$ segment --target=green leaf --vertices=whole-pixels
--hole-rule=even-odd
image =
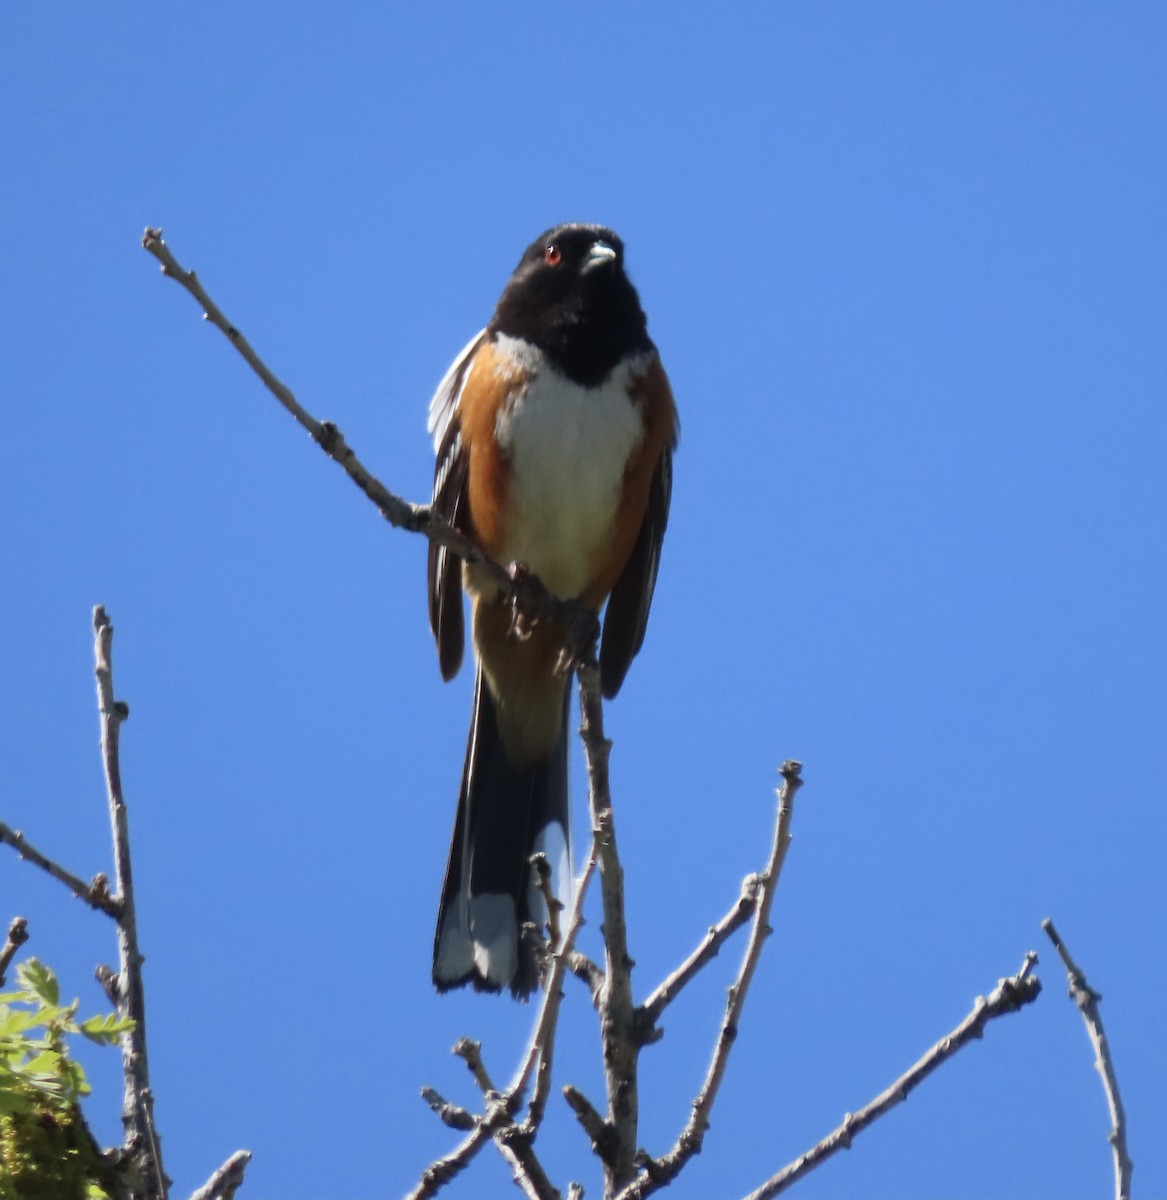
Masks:
[[[78,1027],[80,1032],[95,1043],[107,1045],[115,1043],[123,1033],[130,1032],[135,1026],[135,1022],[128,1018],[119,1018],[115,1013],[94,1016],[80,1023]]]
[[[30,1059],[18,1068],[19,1072],[26,1075],[41,1074],[49,1074],[56,1071],[61,1061],[61,1055],[51,1050],[45,1050]]]
[[[87,1080],[84,1070],[80,1064],[70,1059],[64,1059],[62,1065],[71,1096],[75,1098],[87,1095],[91,1092],[91,1087]]]
[[[47,967],[35,958],[29,958],[18,966],[17,973],[24,988],[38,997],[51,1006],[57,1007],[60,1002],[60,989],[55,974]]]
[[[24,1010],[15,1010],[9,1009],[5,1006],[0,1006],[0,1039],[15,1036],[39,1024],[39,1018],[37,1013]]]

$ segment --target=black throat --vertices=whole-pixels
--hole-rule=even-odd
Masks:
[[[487,330],[492,334],[502,334],[521,339],[541,350],[560,372],[579,385],[593,388],[603,383],[618,364],[631,355],[652,349],[646,322],[636,291],[623,269],[623,245],[612,232],[592,226],[565,226],[548,232],[529,247],[501,297]],[[585,263],[587,252],[599,237],[614,248],[617,256],[611,261],[588,267]],[[550,240],[561,248],[562,260],[556,266],[546,262],[546,246]]]

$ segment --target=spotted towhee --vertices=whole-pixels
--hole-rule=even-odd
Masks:
[[[498,562],[521,564],[561,598],[579,598],[597,610],[608,600],[599,655],[603,695],[615,696],[644,637],[669,510],[672,454],[679,428],[671,390],[634,289],[625,272],[623,243],[612,231],[598,226],[569,224],[550,229],[528,247],[503,292],[490,323],[459,355],[436,390],[428,418],[437,453],[432,506]],[[461,589],[470,594],[477,669],[473,715],[435,939],[433,980],[440,991],[466,984],[525,997],[538,985],[537,963],[521,926],[545,919],[545,906],[528,860],[535,851],[546,854],[560,896],[571,886],[567,764],[568,679],[557,666],[562,642],[555,629],[540,624],[516,637],[509,608],[493,580],[431,543],[428,567],[430,619],[445,680],[459,670],[465,641]]]

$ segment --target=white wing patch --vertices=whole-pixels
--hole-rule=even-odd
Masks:
[[[486,330],[481,330],[460,352],[440,382],[430,403],[426,430],[433,436],[435,453],[440,453],[443,440],[451,417],[456,411],[466,375],[466,369],[473,355],[486,336]]]

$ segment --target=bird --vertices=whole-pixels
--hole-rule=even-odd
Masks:
[[[488,323],[458,354],[432,396],[428,424],[436,454],[431,510],[471,538],[491,560],[533,573],[557,597],[584,601],[597,614],[607,600],[598,653],[602,695],[614,698],[643,642],[668,518],[679,424],[674,397],[636,291],[626,272],[624,244],[611,228],[570,222],[546,230],[525,249]],[[567,761],[570,695],[561,661],[562,635],[546,621],[519,631],[496,579],[431,541],[427,577],[430,621],[442,676],[447,682],[460,670],[464,649],[463,590],[469,598],[476,671],[471,725],[434,941],[433,981],[440,993],[465,985],[526,999],[539,985],[538,954],[523,926],[545,920],[546,903],[530,858],[540,852],[550,865],[555,895],[570,893],[571,864]]]

